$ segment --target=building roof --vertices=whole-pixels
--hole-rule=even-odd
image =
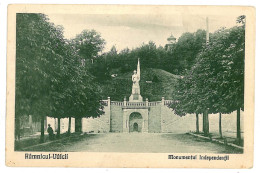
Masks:
[[[171,33],[171,36],[167,38],[167,41],[176,40],[176,39]]]

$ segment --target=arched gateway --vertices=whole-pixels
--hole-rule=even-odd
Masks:
[[[138,127],[137,132],[148,132],[148,108],[144,108],[144,107],[139,109],[123,108],[123,132],[127,133],[132,132],[134,132],[134,125],[136,122],[135,128]]]
[[[142,129],[143,119],[141,114],[137,112],[134,112],[130,114],[129,119],[129,132],[142,132]]]

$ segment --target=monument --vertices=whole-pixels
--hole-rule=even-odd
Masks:
[[[107,100],[103,100],[104,106],[104,112],[106,113],[99,118],[95,118],[83,119],[83,127],[83,131],[88,132],[92,131],[105,133],[109,132],[126,133],[138,132],[143,133],[164,133],[173,132],[174,128],[173,124],[175,120],[172,111],[167,106],[173,102],[173,100],[165,100],[163,96],[162,99],[157,101],[149,101],[147,97],[144,101],[141,95],[139,83],[141,79],[140,70],[140,63],[139,58],[137,64],[137,69],[133,73],[131,78],[132,80],[132,91],[128,101],[125,96],[124,101],[112,101],[109,96]]]
[[[132,93],[130,97],[129,96],[129,101],[132,102],[142,102],[143,100],[143,99],[140,93],[140,87],[139,83],[140,79],[140,63],[138,58],[137,70],[134,70],[134,74],[132,76],[132,83],[133,81],[132,89]]]

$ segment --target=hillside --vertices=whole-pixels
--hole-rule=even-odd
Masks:
[[[172,97],[172,93],[174,89],[174,85],[179,77],[179,76],[170,73],[160,69],[144,68],[145,69],[141,69],[141,75],[140,84],[141,94],[144,99],[147,98],[151,101],[157,101],[161,100],[162,97],[165,97],[165,99],[173,99]],[[114,77],[110,80],[103,81],[101,85],[102,91],[103,99],[106,99],[108,96],[111,97],[111,100],[119,101],[123,101],[125,95],[128,101],[128,99],[131,94],[132,84],[131,75],[132,77],[132,72],[127,72],[129,73],[120,73],[115,77]]]

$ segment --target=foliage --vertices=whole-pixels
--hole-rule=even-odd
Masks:
[[[62,27],[55,27],[53,24],[49,23],[47,17],[42,14],[17,14],[17,29],[16,52],[16,115],[26,114],[43,115],[50,114],[51,97],[50,96],[51,92],[58,83],[57,79],[52,77],[54,75],[59,78],[62,72],[58,64],[63,62],[63,58],[60,54],[62,51],[61,46],[64,42],[62,34]]]
[[[141,75],[140,86],[141,94],[144,99],[147,98],[151,101],[158,101],[162,99],[162,97],[165,97],[165,99],[173,99],[172,95],[174,88],[172,87],[174,83],[176,83],[179,76],[175,75],[172,74],[163,70],[159,69],[143,68],[141,65]],[[131,94],[132,82],[131,78],[132,72],[127,72],[129,73],[119,73],[117,77],[114,77],[109,80],[103,82],[99,85],[102,87],[103,99],[105,99],[109,96],[113,100],[123,101],[124,97],[125,96],[128,100],[128,98]]]
[[[73,39],[72,40],[72,44],[74,45],[78,52],[80,56],[84,59],[92,59],[96,57],[97,57],[98,53],[102,51],[104,47],[105,43],[105,41],[101,36],[101,35],[94,30],[84,30]]]
[[[204,48],[198,55],[196,59],[196,63],[191,70],[187,70],[182,80],[181,78],[176,86],[178,92],[175,93],[179,101],[178,104],[172,105],[178,115],[183,115],[186,113],[202,113],[205,109],[209,109],[209,113],[228,113],[244,107],[244,59],[245,33],[243,26],[237,26],[230,29],[223,28],[217,31],[211,36],[209,45],[204,47]]]
[[[161,69],[174,74],[180,75],[191,68],[195,62],[195,58],[201,50],[203,45],[205,45],[205,38],[206,32],[203,30],[199,30],[194,33],[185,33],[180,37],[178,42],[172,46],[169,51],[166,47],[158,46],[152,41],[150,41],[146,44],[144,43],[140,46],[132,49],[126,48],[119,52],[116,49],[113,45],[110,51],[99,56],[95,59],[94,64],[90,66],[91,72],[98,80],[100,82],[111,79],[110,77],[112,74],[132,72],[136,67],[136,62],[139,57],[143,68],[150,68]]]
[[[198,30],[194,33],[185,33],[179,38],[177,43],[176,44],[172,49],[172,54],[171,58],[168,59],[171,61],[166,64],[172,64],[176,63],[175,67],[173,68],[178,69],[177,73],[182,74],[186,71],[184,70],[190,70],[190,69],[193,65],[198,54],[202,49],[206,42],[206,31],[204,30]]]
[[[60,117],[76,117],[91,116],[96,117],[103,113],[100,103],[100,89],[93,81],[93,76],[89,73],[87,68],[81,64],[81,58],[74,44],[63,37],[63,28],[55,25],[49,22],[47,16],[43,14],[17,14],[17,32],[16,55],[16,117],[22,115],[47,116]]]

